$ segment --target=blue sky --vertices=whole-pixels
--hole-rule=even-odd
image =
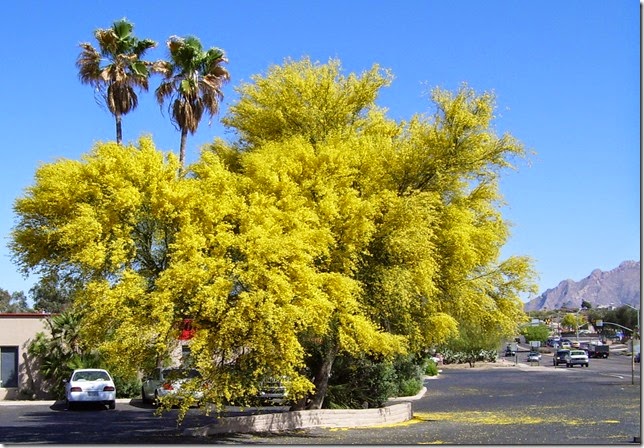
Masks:
[[[24,278],[12,262],[6,244],[15,221],[12,204],[32,182],[37,166],[63,158],[77,159],[97,142],[115,139],[114,119],[94,101],[92,89],[79,83],[75,63],[81,41],[94,43],[93,29],[106,28],[123,16],[134,23],[137,37],[155,39],[160,45],[149,53],[149,59],[166,58],[164,41],[171,35],[199,37],[205,46],[225,49],[232,80],[225,88],[222,115],[235,99],[234,87],[287,58],[298,59],[304,56],[322,62],[339,58],[346,73],[365,71],[375,63],[391,70],[396,79],[379,97],[379,104],[388,108],[391,118],[402,119],[432,111],[427,92],[435,86],[455,91],[464,81],[478,91],[495,91],[498,108],[495,128],[499,133],[510,132],[535,154],[515,172],[506,172],[501,186],[506,200],[503,215],[513,223],[512,234],[503,255],[529,255],[535,260],[540,293],[566,279],[581,280],[594,269],[611,270],[625,260],[640,260],[640,2],[631,1],[437,1],[327,0],[321,1],[269,0],[222,2],[185,0],[181,2],[102,0],[82,2],[25,0],[3,4],[5,36],[0,51],[0,96],[4,108],[0,126],[5,164],[0,205],[0,289],[27,292],[37,277]],[[159,149],[178,151],[179,135],[150,93],[140,95],[139,108],[124,118],[122,135],[127,143],[150,133]],[[195,159],[201,146],[226,135],[216,116],[211,126],[205,120],[196,135],[188,137],[187,162]]]

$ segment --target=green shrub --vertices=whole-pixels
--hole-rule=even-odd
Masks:
[[[393,363],[396,376],[397,391],[396,396],[408,396],[415,395],[422,389],[422,382],[423,370],[422,366],[423,362],[422,359],[418,360],[414,355],[404,355],[396,358]]]
[[[356,358],[346,355],[336,357],[332,375],[330,379],[323,407],[328,408],[349,408],[354,409],[380,407],[391,397],[396,396],[398,391],[396,372],[391,362],[381,362],[367,358]]]
[[[438,375],[438,367],[434,361],[430,359],[427,359],[425,363],[424,370],[424,374],[430,376],[434,376]]]
[[[401,381],[398,385],[399,392],[397,396],[406,397],[413,396],[419,393],[423,386],[422,380],[418,378],[412,378],[406,379]]]
[[[116,389],[117,394],[117,398],[134,398],[140,396],[142,383],[138,378],[134,377],[129,378],[113,377],[114,382]]]
[[[390,361],[377,360],[366,357],[356,358],[344,355],[336,358],[332,375],[330,379],[323,407],[328,408],[350,408],[355,409],[381,407],[390,398],[395,397],[416,395],[423,387],[422,378],[424,371],[423,360],[412,355],[400,356]]]

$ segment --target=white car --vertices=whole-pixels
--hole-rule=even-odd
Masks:
[[[108,372],[103,369],[77,369],[73,371],[69,380],[64,380],[65,384],[65,396],[68,409],[72,409],[76,403],[101,403],[108,406],[111,409],[115,409],[116,395],[116,389],[112,378]]]
[[[582,366],[589,367],[588,356],[584,350],[570,350],[568,354],[567,353],[565,357],[566,367],[572,367],[578,365]]]
[[[527,360],[529,362],[538,362],[540,361],[542,356],[541,355],[540,353],[533,351],[532,351],[528,353]]]
[[[160,399],[169,395],[174,395],[181,398],[181,390],[182,384],[191,379],[201,378],[199,372],[195,369],[189,369],[175,367],[171,368],[157,368],[148,376],[143,379],[141,393],[143,402],[158,404]],[[203,398],[203,393],[197,390],[192,396],[198,401]]]

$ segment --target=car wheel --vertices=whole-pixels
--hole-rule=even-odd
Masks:
[[[74,408],[74,403],[69,401],[70,400],[66,400],[67,411],[68,410],[73,410]]]
[[[110,410],[114,410],[115,408],[115,400],[109,402],[108,406]]]

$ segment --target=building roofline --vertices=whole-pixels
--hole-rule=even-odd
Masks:
[[[53,315],[54,313],[19,313],[14,313],[0,312],[0,318],[38,318],[49,317]]]

